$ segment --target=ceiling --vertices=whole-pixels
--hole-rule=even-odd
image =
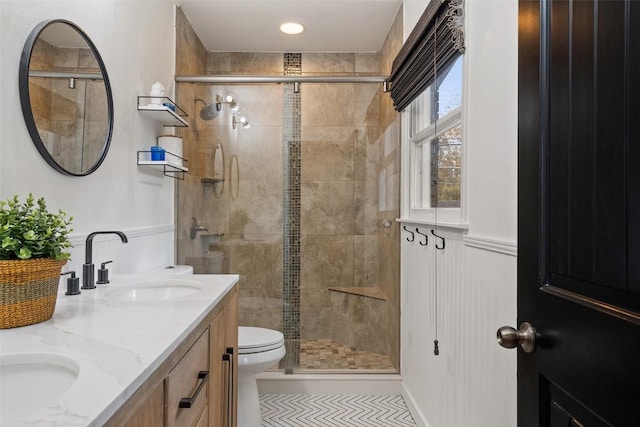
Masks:
[[[207,50],[212,51],[255,52],[372,52],[379,51],[403,0],[178,0],[179,4]],[[282,34],[278,29],[282,23],[291,21],[303,24],[306,28],[303,33],[295,36]]]

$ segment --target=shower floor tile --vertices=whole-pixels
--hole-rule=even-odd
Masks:
[[[319,340],[300,340],[300,369],[325,369],[374,370],[393,370],[394,368],[390,360],[386,355],[360,350],[354,347],[337,342],[333,340],[325,339]]]
[[[379,427],[416,426],[414,421],[402,397],[398,395],[385,396],[365,395],[329,395],[307,394],[262,394],[260,398],[262,421],[261,427],[305,427],[309,426],[326,427]]]

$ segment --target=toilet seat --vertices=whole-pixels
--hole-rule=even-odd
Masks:
[[[281,332],[264,328],[239,326],[238,331],[238,354],[249,354],[260,353],[280,348],[284,346],[284,336]]]

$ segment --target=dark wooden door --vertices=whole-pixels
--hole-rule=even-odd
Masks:
[[[536,349],[529,354],[518,348],[518,426],[640,426],[640,1],[609,0],[519,1],[519,84],[518,323],[530,322],[536,330]]]

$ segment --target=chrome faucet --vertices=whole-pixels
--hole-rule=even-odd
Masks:
[[[127,236],[123,232],[117,231],[97,231],[89,234],[86,239],[85,248],[85,262],[83,265],[83,272],[82,285],[81,289],[95,289],[94,271],[95,271],[94,265],[92,262],[92,241],[96,234],[114,234],[118,235],[123,243],[127,243],[128,241]]]
[[[192,217],[192,222],[190,230],[190,235],[191,239],[195,239],[198,231],[205,231],[209,232],[207,228],[201,225],[199,225],[198,226],[196,217]]]

